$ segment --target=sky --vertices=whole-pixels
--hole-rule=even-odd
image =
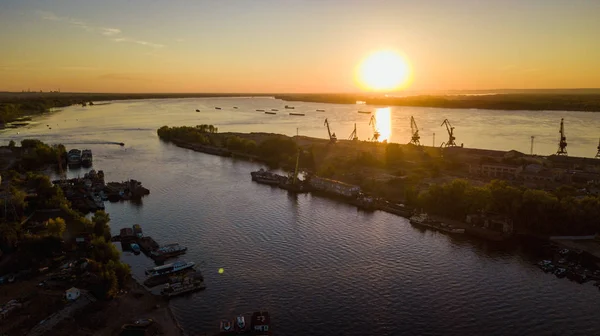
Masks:
[[[53,90],[76,92],[251,92],[255,93],[312,92],[357,92],[364,89],[357,79],[357,70],[363,59],[380,50],[391,50],[402,55],[411,68],[411,80],[404,89],[417,91],[555,88],[600,88],[600,1],[596,0],[320,0],[54,0],[0,0],[0,91]]]

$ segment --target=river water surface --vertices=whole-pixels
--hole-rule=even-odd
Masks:
[[[178,242],[190,248],[181,259],[197,262],[208,286],[205,291],[172,300],[170,304],[178,320],[190,335],[216,332],[221,319],[261,309],[270,311],[275,335],[598,335],[600,331],[600,292],[590,284],[580,285],[543,273],[534,265],[540,258],[536,246],[507,247],[462,237],[452,237],[413,228],[404,218],[381,212],[363,213],[353,207],[309,195],[291,196],[282,190],[252,183],[248,173],[258,168],[256,164],[198,153],[161,142],[156,135],[156,129],[163,125],[215,124],[222,131],[261,131],[295,134],[297,127],[301,134],[324,137],[323,119],[327,117],[337,129],[338,135],[350,133],[356,121],[362,139],[369,133],[368,115],[358,115],[356,106],[296,103],[296,112],[307,112],[305,117],[289,117],[283,107],[287,103],[264,98],[125,101],[85,108],[71,107],[39,119],[29,127],[0,132],[0,144],[12,139],[36,138],[53,143],[63,143],[69,148],[91,148],[94,153],[94,169],[104,169],[107,181],[139,179],[152,192],[139,204],[106,202],[113,232],[137,223],[160,243]],[[406,142],[410,136],[408,118],[413,114],[424,129],[444,133],[439,126],[445,115],[455,123],[458,141],[472,147],[529,151],[529,134],[535,132],[541,140],[535,146],[542,152],[553,152],[560,117],[566,118],[573,154],[593,157],[600,119],[597,114],[573,112],[520,112],[393,108],[376,112],[378,119],[391,121],[387,135],[391,141]],[[131,264],[136,277],[142,278],[144,269],[154,264],[146,256],[123,253],[123,259]],[[280,114],[269,116],[254,110],[277,108]],[[69,176],[83,175],[86,169],[68,171]],[[125,148],[112,143],[125,142]],[[381,130],[387,127],[378,120]]]

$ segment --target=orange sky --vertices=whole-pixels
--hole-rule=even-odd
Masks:
[[[357,0],[313,2],[264,0],[254,2],[224,1],[156,1],[143,6],[114,0],[92,3],[70,0],[55,4],[32,0],[5,0],[0,7],[0,29],[11,34],[0,34],[3,55],[0,59],[0,90],[19,91],[24,89],[99,92],[354,92],[364,88],[356,81],[356,71],[362,60],[378,50],[394,50],[403,54],[411,65],[412,79],[409,90],[478,90],[505,88],[569,88],[600,87],[600,43],[596,33],[600,31],[600,1],[531,0],[526,2],[507,0],[449,2],[444,0],[414,1]]]

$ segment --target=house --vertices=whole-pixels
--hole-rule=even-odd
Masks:
[[[466,216],[465,222],[472,225],[495,231],[504,233],[509,235],[513,233],[514,229],[512,220],[505,216],[499,214],[493,213],[486,213],[482,214],[470,214]]]
[[[65,296],[68,301],[73,301],[77,300],[80,296],[81,294],[79,289],[74,287],[73,287],[65,291]]]

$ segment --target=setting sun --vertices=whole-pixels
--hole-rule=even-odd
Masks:
[[[368,89],[378,91],[383,91],[397,89],[407,85],[410,75],[410,67],[404,58],[398,53],[391,51],[379,51],[368,56],[361,64],[359,70],[359,82]]]

